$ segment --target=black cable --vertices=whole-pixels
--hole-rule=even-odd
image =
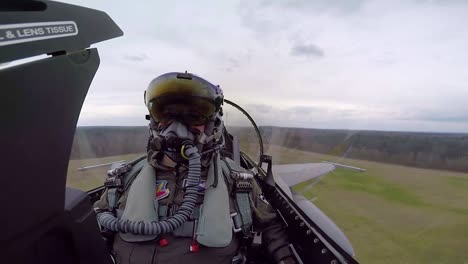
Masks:
[[[258,137],[260,148],[260,156],[264,155],[263,141],[261,135],[260,131],[258,127],[252,117],[242,108],[238,105],[229,100],[225,99],[224,98],[224,102],[234,107],[240,111],[247,117],[254,127]],[[260,159],[261,158],[257,159],[260,160]]]

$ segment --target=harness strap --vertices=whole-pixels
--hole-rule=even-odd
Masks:
[[[244,234],[249,232],[252,225],[252,218],[250,204],[249,193],[245,192],[240,192],[236,193],[236,200],[239,210],[240,215],[242,220],[242,225],[241,227],[244,233]]]
[[[108,189],[107,196],[109,207],[109,208],[111,211],[116,207],[117,203],[117,193],[118,189],[116,188],[110,188],[112,189]]]
[[[121,194],[127,190],[131,183],[141,170],[146,163],[146,156],[143,156],[127,164],[123,164],[121,167],[108,171],[107,173],[109,177],[105,180],[104,185],[107,189],[107,199],[110,211],[113,211],[117,206]]]
[[[235,232],[243,231],[244,235],[250,236],[250,230],[253,224],[250,197],[253,187],[252,180],[253,176],[249,177],[248,173],[235,163],[235,162],[228,158],[223,159],[222,167],[224,176],[229,179],[228,182],[231,187],[237,208],[237,212],[230,213],[233,220],[234,228]],[[228,175],[231,177],[226,177]]]
[[[183,237],[187,238],[189,237],[193,237],[195,226],[195,221],[185,221],[180,227],[173,231],[173,235],[176,237]]]
[[[208,136],[205,134],[203,132],[198,140],[199,143],[204,144],[213,140],[218,141],[221,137],[223,133],[223,131],[216,131],[218,130],[214,131],[212,135]]]
[[[163,220],[169,216],[168,213],[169,213],[168,206],[166,205],[161,205],[161,203],[158,207],[158,214],[160,219]]]
[[[143,156],[129,164],[132,164],[132,169],[128,172],[128,176],[123,178],[123,186],[125,192],[129,187],[135,178],[140,172],[142,169],[147,163],[146,156]]]
[[[233,225],[233,231],[236,233],[243,231],[242,226],[243,224],[241,215],[237,212],[237,203],[233,199],[229,199],[230,203],[229,202],[230,210],[230,214],[232,219]],[[223,176],[225,180],[229,187],[230,189],[233,185],[233,179],[229,177],[230,175],[230,170],[225,161],[223,160],[221,164]]]
[[[109,206],[109,208],[112,212],[114,210],[117,204],[119,195],[122,187],[122,182],[120,177],[118,176],[113,176],[109,177],[105,180],[104,185],[107,189],[107,198]]]

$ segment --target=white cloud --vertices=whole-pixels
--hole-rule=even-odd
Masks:
[[[170,71],[192,71],[222,86],[226,96],[242,105],[269,105],[274,110],[250,113],[261,117],[263,123],[328,127],[333,128],[360,128],[385,130],[466,131],[468,120],[462,118],[466,110],[468,71],[468,32],[464,28],[468,23],[468,2],[460,1],[295,1],[282,2],[248,1],[146,2],[112,1],[69,1],[105,11],[125,30],[125,37],[98,44],[102,62],[83,109],[79,124],[89,124],[105,120],[107,124],[124,125],[137,123],[128,121],[134,116],[140,120],[145,112],[142,95],[150,80],[160,74]],[[298,106],[318,110],[305,115],[294,114]]]

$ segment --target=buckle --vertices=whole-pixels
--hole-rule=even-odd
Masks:
[[[230,214],[233,226],[233,229],[234,233],[237,233],[242,231],[242,224],[240,223],[241,221],[240,217],[237,212],[235,212]]]
[[[247,260],[245,256],[239,252],[238,254],[234,256],[232,260],[232,264],[242,264],[246,263],[246,259]]]
[[[262,242],[262,232],[251,232],[251,233],[253,237],[252,242],[252,246],[255,247],[261,246]]]
[[[235,187],[234,192],[251,192],[253,188],[253,184],[252,184],[251,180],[238,180],[235,182],[234,189]]]
[[[109,177],[105,179],[104,186],[107,188],[119,188],[123,186],[122,181],[120,178],[121,177],[114,176],[113,177]]]
[[[112,169],[111,169],[107,171],[107,175],[110,177],[115,176],[119,176],[124,174],[128,172],[132,169],[132,165],[130,164],[124,163],[119,167]]]

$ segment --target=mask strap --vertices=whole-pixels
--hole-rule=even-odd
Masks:
[[[208,137],[205,133],[201,133],[201,134],[198,139],[198,142],[202,144],[206,144],[208,142],[212,141],[213,139],[217,142],[221,138],[222,134],[222,131],[218,131],[216,128],[213,133],[209,136]]]

